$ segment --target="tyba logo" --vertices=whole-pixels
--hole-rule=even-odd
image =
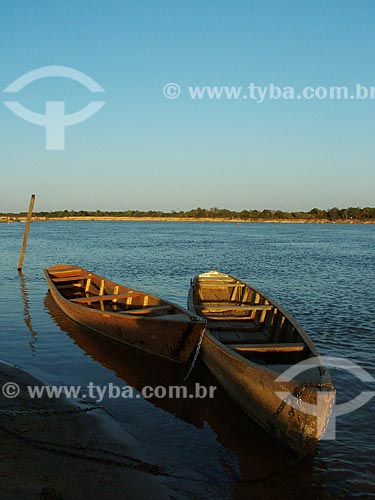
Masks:
[[[318,436],[324,433],[324,440],[335,439],[336,435],[336,417],[351,413],[368,403],[375,395],[374,391],[363,390],[354,398],[346,402],[338,404],[334,404],[334,398],[335,392],[332,386],[332,391],[316,391],[316,404],[305,402],[289,392],[285,391],[275,391],[278,397],[290,406],[304,413],[318,417],[326,412],[327,401],[331,400],[332,404],[331,409],[332,413],[327,428],[323,428],[325,422],[318,419]],[[324,366],[331,368],[345,370],[358,378],[361,382],[374,384],[375,380],[370,373],[349,359],[329,356],[318,356],[310,358],[292,366],[283,372],[275,381],[276,383],[281,382],[289,382],[296,380],[299,375],[306,372],[314,373],[314,369],[319,371],[320,374],[325,371]],[[306,385],[316,385],[314,383]]]
[[[79,123],[88,119],[104,106],[105,101],[92,101],[86,106],[77,112],[69,114],[65,114],[65,101],[47,101],[45,114],[36,113],[28,109],[16,101],[7,101],[3,103],[15,114],[26,121],[46,128],[46,150],[65,150],[65,128]],[[68,67],[60,66],[46,66],[29,72],[21,76],[5,88],[3,92],[10,93],[19,93],[24,87],[37,80],[53,77],[61,77],[70,79],[80,83],[89,90],[94,93],[102,93],[106,91],[95,81],[80,71]]]

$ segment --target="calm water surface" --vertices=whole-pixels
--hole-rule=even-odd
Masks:
[[[146,385],[180,385],[183,372],[168,363],[107,341],[86,332],[66,319],[50,300],[42,269],[57,263],[77,264],[121,283],[159,295],[185,306],[190,277],[214,268],[234,275],[261,289],[286,307],[309,333],[322,354],[348,358],[375,375],[375,225],[243,224],[219,223],[97,222],[61,222],[32,223],[23,276],[19,276],[16,269],[24,224],[0,224],[1,285],[0,308],[0,337],[1,359],[25,368],[50,383],[84,385],[92,381],[96,384],[130,385],[139,390]],[[144,460],[162,465],[179,477],[162,480],[184,499],[311,499],[375,498],[375,437],[374,428],[375,398],[359,410],[338,418],[336,441],[321,441],[315,458],[291,465],[295,457],[271,438],[240,411],[220,389],[214,400],[104,400],[120,423],[135,439]],[[375,389],[343,370],[332,370],[339,402],[347,401],[363,391]],[[216,385],[204,366],[199,365],[193,373],[192,382]]]

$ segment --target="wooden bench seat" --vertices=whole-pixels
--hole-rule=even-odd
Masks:
[[[70,268],[66,269],[62,269],[60,270],[58,269],[53,271],[49,271],[49,274],[57,277],[61,277],[69,275],[73,275],[75,274],[76,276],[82,273],[82,269],[78,268]]]
[[[64,290],[71,290],[75,288],[83,288],[83,287],[82,283],[74,283],[74,282],[72,283],[62,284],[58,286],[58,289],[59,291]],[[74,291],[77,292],[78,292],[78,290]]]
[[[53,283],[59,283],[71,281],[75,281],[84,280],[89,278],[93,276],[90,274],[83,274],[83,273],[80,275],[69,276],[63,277],[55,277],[51,276]]]
[[[89,297],[83,297],[72,299],[71,300],[72,302],[79,303],[90,303],[100,301],[110,301],[132,297],[136,297],[143,296],[143,294],[139,293],[122,293],[124,294],[102,295],[95,296]]]
[[[228,344],[227,346],[240,353],[251,352],[260,352],[264,353],[268,352],[272,353],[279,352],[299,352],[305,350],[306,346],[304,343],[268,343],[264,344]]]
[[[236,321],[237,322],[241,322],[245,324],[249,324],[251,320],[252,322],[251,314],[241,315],[242,316],[236,315],[229,315],[227,314],[223,315],[219,313],[214,312],[210,314],[209,312],[203,311],[203,313],[202,313],[209,323],[212,322],[214,328],[220,323]],[[220,315],[215,315],[215,314],[219,314]]]
[[[239,311],[245,311],[252,310],[250,311],[261,310],[270,310],[274,308],[274,306],[270,304],[266,305],[267,304],[247,304],[235,305],[237,304],[229,305],[212,305],[206,304],[202,305],[196,306],[196,309],[203,311],[213,311],[215,312],[220,311],[224,311],[228,310],[230,311],[234,310]]]
[[[178,313],[169,314],[165,314],[162,312],[160,316],[159,314],[155,317],[158,319],[163,320],[180,322],[182,321],[186,322],[188,320],[188,316],[185,314],[177,312]]]
[[[212,299],[201,299],[198,306],[196,307],[203,307],[207,305],[210,306],[222,305],[223,306],[239,305],[239,300],[235,302],[230,300],[231,299],[216,299],[218,300]]]
[[[236,287],[241,288],[246,286],[245,284],[239,283],[201,283],[200,286],[201,290],[203,287],[204,289],[208,288],[227,287]]]
[[[241,320],[241,318],[237,321],[238,317],[235,317],[236,319],[232,321],[225,321],[229,317],[225,316],[223,321],[222,319],[216,320],[212,320],[209,317],[207,323],[207,328],[213,331],[223,332],[227,331],[231,332],[240,331],[249,331],[258,332],[263,329],[263,325],[253,321],[246,317],[246,321]]]
[[[258,344],[259,343],[263,344],[269,342],[266,336],[263,332],[255,332],[247,331],[243,332],[239,331],[227,332],[216,332],[210,331],[213,337],[220,341],[223,344],[231,346],[234,345],[246,345],[250,343]]]
[[[200,283],[210,282],[217,283],[227,283],[227,282],[231,283],[235,283],[239,282],[238,280],[234,280],[234,278],[230,277],[226,277],[220,276],[222,277],[214,276],[210,276],[202,277],[202,276],[198,278],[197,282]]]
[[[162,314],[166,313],[169,311],[173,311],[174,307],[169,305],[164,305],[166,306],[157,306],[144,308],[134,309],[130,309],[123,311],[121,311],[121,314],[138,315],[147,315],[152,313],[155,312]]]

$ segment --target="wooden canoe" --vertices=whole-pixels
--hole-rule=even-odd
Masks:
[[[58,265],[45,270],[45,276],[53,299],[63,312],[71,319],[77,323],[97,333],[117,341],[172,360],[183,363],[187,362],[192,354],[205,327],[205,321],[201,318],[178,306],[153,295],[120,285],[77,266],[63,265]]]
[[[335,399],[335,393],[328,370],[323,364],[311,339],[297,322],[275,302],[258,290],[231,276],[215,271],[211,271],[196,276],[192,281],[188,301],[189,310],[207,320],[207,330],[202,342],[201,356],[209,369],[233,400],[264,429],[279,440],[302,455],[312,455],[319,440],[325,432]],[[284,382],[276,380],[288,369],[294,370],[293,376],[284,376]],[[305,367],[298,374],[297,363],[312,363],[309,369]]]

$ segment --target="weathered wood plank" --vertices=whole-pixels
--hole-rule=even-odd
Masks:
[[[109,301],[136,296],[142,296],[142,294],[130,293],[126,293],[122,294],[104,295],[98,296],[86,297],[82,297],[74,299],[71,299],[72,302],[79,303],[90,303],[100,301]]]
[[[22,271],[23,262],[26,249],[30,225],[31,224],[32,214],[34,206],[35,200],[35,194],[32,194],[30,201],[28,213],[25,227],[23,241],[21,249],[20,254],[18,265],[18,271]]]
[[[50,271],[49,275],[53,278],[54,276],[58,277],[71,276],[77,276],[82,273],[82,270],[79,268],[67,268],[69,269],[64,269],[60,270]]]
[[[241,316],[237,315],[227,315],[229,314],[221,315],[218,316],[214,314],[216,313],[210,314],[203,313],[205,316],[208,322],[214,322],[215,325],[220,323],[223,322],[229,322],[227,321],[234,322],[232,321],[240,322],[248,324],[253,323],[256,321],[252,319],[249,314]]]
[[[158,306],[145,308],[126,310],[127,311],[122,311],[121,314],[141,315],[144,314],[146,315],[155,312],[162,313],[174,310],[173,306],[165,305],[167,306]]]
[[[266,310],[270,310],[274,308],[274,306],[267,304],[247,304],[235,305],[237,304],[229,305],[213,305],[206,304],[202,305],[196,306],[196,309],[204,312],[207,311],[224,311],[229,310],[227,311],[235,310],[245,311],[252,310],[250,311],[262,310],[260,311]]]
[[[231,348],[238,352],[296,352],[303,351],[306,347],[306,345],[302,343],[269,343],[265,344],[231,344],[227,346]]]
[[[215,288],[220,287],[220,288],[224,287],[226,288],[230,287],[237,288],[242,288],[246,286],[245,284],[235,283],[200,283],[200,288]]]
[[[71,276],[58,278],[51,277],[53,281],[53,283],[59,283],[73,281],[77,281],[86,279],[90,278],[91,275],[89,274],[83,274],[83,273],[80,275]]]
[[[230,321],[221,320],[215,321],[211,321],[211,318],[209,318],[207,324],[207,328],[213,331],[244,331],[253,331],[257,332],[262,330],[262,326],[255,322],[249,321],[248,317],[246,322],[240,320],[237,322],[236,320]],[[224,318],[228,318],[226,315]]]
[[[82,284],[80,283],[69,283],[65,284],[59,285],[58,290],[67,290],[77,288],[82,288]]]
[[[91,281],[92,281],[91,277],[89,277],[86,282],[85,289],[85,293],[89,293],[91,285]]]
[[[215,338],[224,344],[230,344],[235,345],[239,344],[260,343],[265,344],[267,340],[266,336],[261,332],[242,331],[230,332],[231,331],[225,332],[220,332],[210,331]]]

